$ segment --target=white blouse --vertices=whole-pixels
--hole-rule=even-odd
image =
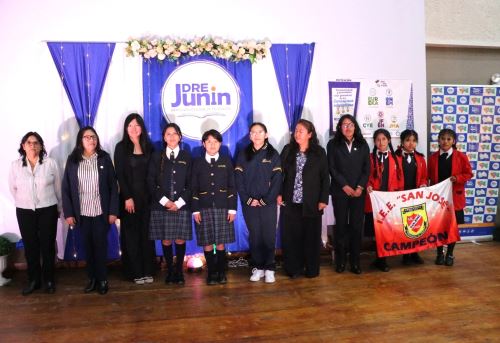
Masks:
[[[57,204],[59,212],[62,212],[61,191],[61,176],[56,162],[52,159],[44,156],[42,165],[38,161],[32,171],[28,160],[26,166],[22,166],[22,158],[12,162],[9,175],[9,187],[15,201],[15,206],[18,208],[36,210],[34,209],[49,207]]]

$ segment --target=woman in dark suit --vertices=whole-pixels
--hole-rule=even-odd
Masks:
[[[283,150],[281,155],[284,180],[283,183],[282,194],[277,200],[282,206],[283,216],[282,244],[285,270],[292,279],[305,272],[306,277],[312,278],[319,276],[319,269],[321,242],[321,217],[328,202],[329,179],[327,158],[324,149],[319,145],[317,135],[314,126],[310,121],[301,119],[297,124],[290,142]]]
[[[361,236],[363,224],[365,197],[365,190],[370,171],[369,148],[354,117],[350,115],[344,115],[339,119],[336,129],[336,135],[327,145],[329,169],[332,180],[330,190],[332,198],[336,223],[334,234],[334,243],[336,270],[339,274],[345,270],[346,258],[346,237],[348,238],[350,255],[350,271],[356,274],[360,274],[360,254]]]
[[[114,158],[116,171],[120,190],[120,207],[122,255],[123,265],[136,284],[152,283],[154,268],[154,241],[149,239],[149,231],[150,199],[147,184],[147,174],[152,148],[142,117],[136,113],[132,113],[125,118],[122,140],[116,145]]]
[[[115,173],[111,159],[108,153],[101,149],[99,138],[94,128],[88,126],[80,129],[77,136],[75,147],[67,160],[62,185],[62,198],[64,215],[69,226],[76,226],[80,228],[86,254],[87,270],[89,281],[84,290],[85,293],[90,293],[97,289],[100,294],[106,294],[108,290],[106,263],[108,243],[107,237],[110,226],[117,219],[118,211],[118,191]]]

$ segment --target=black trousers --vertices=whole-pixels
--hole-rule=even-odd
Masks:
[[[29,281],[41,282],[42,278],[44,282],[54,282],[55,258],[55,250],[58,214],[57,205],[47,207],[34,210],[16,208],[16,214],[25,250],[25,256],[27,261]]]
[[[121,219],[121,225],[120,230],[123,237],[122,244],[124,244],[123,250],[127,251],[126,260],[122,260],[124,267],[132,278],[141,278],[147,276],[152,276],[154,272],[154,260],[155,256],[154,247],[154,241],[149,239],[149,210],[137,210],[132,214],[128,213],[123,215]]]
[[[80,221],[79,225],[85,250],[87,267],[88,278],[98,281],[107,281],[107,271],[106,267],[108,244],[108,238],[107,238],[110,227],[108,220],[104,215],[100,215],[95,217],[80,216]]]
[[[334,242],[335,260],[337,265],[346,264],[346,258],[347,246],[349,247],[350,257],[350,261],[351,266],[359,266],[360,262],[360,250],[362,238],[365,199],[364,195],[360,197],[349,197],[346,195],[332,195],[334,207],[334,212],[336,223],[334,230]]]
[[[284,210],[283,219],[283,226],[281,234],[284,262],[284,267],[288,275],[299,274],[303,272],[305,267],[305,275],[309,277],[319,276],[320,269],[321,233],[321,216],[313,217],[304,217],[302,213],[302,204],[287,204],[288,208]]]
[[[276,204],[270,204],[260,207],[253,207],[243,204],[243,214],[249,233],[250,252],[252,261],[251,264],[255,268],[267,270],[275,270],[275,254],[276,234],[277,212]]]

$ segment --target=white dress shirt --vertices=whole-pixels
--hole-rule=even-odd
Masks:
[[[180,147],[178,145],[176,148],[172,149],[171,148],[167,146],[166,151],[166,156],[168,160],[172,151],[174,152],[174,159],[176,159],[180,151]],[[186,203],[182,197],[179,197],[174,203],[178,209],[182,208]],[[159,200],[159,203],[163,206],[165,206],[170,199],[168,197],[164,196]]]
[[[33,210],[57,205],[59,213],[62,211],[61,190],[61,176],[56,162],[52,159],[48,157],[44,157],[41,165],[38,160],[32,171],[29,161],[26,161],[27,165],[23,166],[22,158],[12,162],[9,175],[9,185],[10,191],[14,198],[16,208],[29,209]]]

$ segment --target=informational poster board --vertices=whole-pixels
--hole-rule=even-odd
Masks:
[[[491,236],[496,216],[500,182],[500,87],[496,86],[454,85],[446,85],[432,84],[431,89],[431,114],[430,137],[430,149],[431,153],[438,150],[438,134],[441,129],[446,128],[453,129],[457,134],[457,149],[467,154],[472,167],[474,176],[466,185],[465,224],[460,226],[460,235],[466,237]]]
[[[345,114],[351,114],[356,118],[365,137],[371,137],[376,129],[381,128],[387,129],[393,137],[398,137],[402,131],[408,128],[413,128],[413,107],[412,84],[411,80],[356,79],[354,80],[340,80],[329,82],[330,110],[330,117],[331,131],[334,132],[339,118]]]

